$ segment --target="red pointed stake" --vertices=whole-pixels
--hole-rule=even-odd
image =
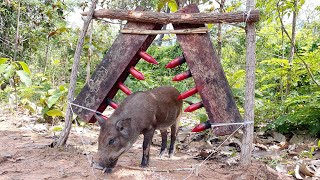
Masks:
[[[174,59],[166,65],[166,68],[175,68],[175,67],[180,65],[184,63],[185,61],[185,60],[184,56],[180,56]]]
[[[198,102],[198,103],[193,104],[187,107],[184,111],[185,112],[191,112],[203,107],[203,103],[202,102]]]
[[[140,80],[144,80],[145,79],[142,73],[137,70],[132,66],[129,70],[129,71],[136,79]]]
[[[102,117],[103,119],[107,121],[108,119],[108,117],[104,115],[100,112],[96,112],[97,115]]]
[[[127,95],[128,95],[132,94],[131,90],[121,82],[119,82],[118,85],[119,89]]]
[[[193,88],[187,91],[180,94],[178,98],[178,100],[186,99],[187,98],[197,93],[198,91],[196,87]]]
[[[192,76],[191,71],[189,70],[187,71],[182,73],[175,76],[174,77],[172,80],[175,81],[181,81],[188,78]]]
[[[211,127],[211,123],[209,121],[205,121],[207,122],[204,122],[200,124],[199,124],[195,127],[193,128],[191,132],[200,132],[205,130]]]
[[[158,64],[158,63],[152,56],[148,54],[144,51],[140,51],[139,54],[140,57],[146,61],[153,64]]]
[[[114,109],[116,109],[118,107],[118,103],[117,105],[113,100],[109,99],[107,101],[108,105],[109,105]]]

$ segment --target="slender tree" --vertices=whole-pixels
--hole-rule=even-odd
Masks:
[[[290,48],[290,52],[288,60],[289,66],[290,66],[287,78],[286,95],[288,95],[290,91],[292,70],[294,54],[295,52],[295,45],[296,27],[296,21],[298,13],[298,10],[297,5],[298,1],[296,0],[293,1],[294,7],[293,11],[292,28],[292,32],[291,39],[292,43]]]
[[[218,26],[218,33],[217,31],[218,42],[217,51],[218,57],[221,61],[222,53],[222,23],[219,23]],[[221,0],[220,2],[216,1],[218,2],[220,6],[219,9],[219,13],[223,13],[224,11],[225,0]]]
[[[74,99],[74,94],[76,83],[78,68],[79,70],[80,58],[81,54],[85,36],[93,16],[94,11],[98,0],[93,0],[87,17],[85,21],[84,22],[82,30],[79,37],[74,57],[74,61],[73,64],[70,78],[70,82],[67,99],[68,99],[68,102],[72,102]],[[61,147],[65,145],[67,141],[71,129],[72,123],[72,113],[71,108],[68,103],[65,118],[65,125],[63,130],[57,142],[53,144],[57,147]]]

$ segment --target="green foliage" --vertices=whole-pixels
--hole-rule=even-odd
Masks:
[[[177,5],[175,0],[159,0],[157,7],[157,11],[160,12],[163,7],[167,4],[167,5],[170,9],[171,12],[176,12],[178,8],[178,5]]]
[[[88,2],[63,1],[59,0],[47,1],[34,0],[30,1],[23,0],[19,1],[12,0],[10,4],[0,3],[0,81],[1,88],[0,95],[1,100],[8,101],[8,96],[15,92],[18,104],[26,109],[31,113],[36,113],[40,110],[45,119],[63,118],[66,107],[67,88],[80,28],[71,26],[74,20],[68,19],[68,15],[72,13],[74,9],[83,9],[88,7]],[[256,24],[257,29],[256,52],[255,117],[256,123],[268,123],[268,127],[283,133],[302,131],[315,135],[319,134],[320,120],[319,114],[320,88],[315,82],[320,82],[320,24],[317,17],[306,14],[301,14],[301,18],[308,17],[308,20],[298,21],[296,40],[297,51],[292,65],[287,64],[291,45],[288,38],[282,34],[278,15],[277,4],[279,4],[280,17],[285,18],[285,27],[291,36],[291,16],[294,10],[292,1],[282,0],[278,1],[274,0],[264,1],[258,0],[256,5],[261,13],[260,21]],[[158,61],[160,65],[153,65],[140,60],[136,67],[140,71],[145,75],[146,81],[138,81],[130,76],[125,83],[133,92],[144,90],[164,85],[170,85],[176,87],[181,93],[195,86],[192,77],[182,82],[171,82],[173,76],[189,69],[186,64],[173,69],[166,69],[165,65],[173,59],[182,55],[182,51],[177,43],[174,35],[165,35],[163,39],[164,43],[161,47],[154,45],[148,48],[148,52]],[[245,31],[240,28],[223,24],[222,31],[222,57],[221,62],[240,113],[244,113],[244,99],[246,68],[245,58],[246,48]],[[90,68],[92,73],[112,44],[120,28],[118,25],[95,20],[91,45],[89,34],[85,38],[81,59],[76,90],[77,95],[85,83],[86,69],[90,56]],[[162,11],[168,6],[173,13],[177,10],[176,0],[161,0],[141,1],[117,0],[115,1],[104,1],[99,5],[111,9],[131,9],[142,5],[145,9]],[[242,11],[245,7],[242,1],[232,0],[225,3],[224,12]],[[205,0],[189,0],[186,4],[194,3],[201,4],[205,11],[216,12],[219,7],[211,1]],[[215,24],[208,24],[213,44],[217,45],[217,28]],[[18,48],[14,46],[15,42],[18,10],[20,1],[20,11],[21,11],[19,31]],[[202,122],[206,121],[208,118],[204,109],[197,110],[194,117]],[[307,13],[301,7],[309,1],[299,0],[298,5],[299,13]],[[200,95],[196,95],[187,99],[194,103],[201,101]],[[125,96],[121,91],[114,100],[120,103]],[[286,93],[286,85],[290,81],[290,89]],[[319,13],[319,6],[315,7],[312,11]],[[15,50],[16,50],[16,60],[13,59]],[[10,82],[13,86],[9,86]]]
[[[12,59],[8,58],[1,58],[0,56],[0,84],[7,83],[5,84],[9,84],[10,79],[12,79],[12,82],[15,82],[11,85],[15,86],[19,86],[20,82],[27,86],[31,86],[32,82],[30,76],[30,70],[28,66],[25,62],[19,61],[13,61]]]

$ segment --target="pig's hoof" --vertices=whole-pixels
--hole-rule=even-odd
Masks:
[[[105,173],[111,173],[112,172],[112,168],[104,168],[103,171]]]
[[[169,156],[170,159],[172,159],[174,155],[173,153],[170,153]]]
[[[92,163],[92,167],[95,169],[104,170],[104,168],[97,163],[93,162]]]
[[[140,167],[143,168],[149,167],[147,166],[150,164],[141,163]]]
[[[160,151],[159,158],[161,158],[162,160],[164,153],[164,151],[162,151],[161,153]]]

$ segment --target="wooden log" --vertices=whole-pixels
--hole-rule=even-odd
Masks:
[[[190,34],[207,33],[208,31],[209,30],[205,27],[201,27],[201,28],[188,29],[174,30],[154,30],[136,29],[129,29],[125,28],[119,31],[122,33],[129,34],[143,34],[148,35],[148,34],[152,35],[163,34]]]
[[[141,35],[123,34],[119,34],[119,35],[114,42],[104,57],[102,61],[97,67],[95,71],[88,82],[81,91],[73,103],[101,112],[103,112],[107,106],[107,102],[108,98],[112,99],[115,95],[119,89],[118,84],[120,82],[124,82],[129,74],[129,68],[136,65],[140,59],[139,52],[147,49],[157,35]],[[160,30],[163,25],[150,23],[128,22],[124,28],[141,28],[151,30]],[[94,113],[79,107],[73,106],[74,112],[84,120],[88,122],[92,123],[96,121],[93,115]]]
[[[176,24],[183,23],[195,24],[212,23],[229,23],[250,22],[255,22],[259,21],[260,15],[258,10],[252,10],[248,17],[247,11],[228,13],[198,13],[200,12],[194,13],[183,13],[183,11],[176,13],[164,13],[148,11],[121,10],[102,9],[94,11],[94,18],[104,18],[126,20],[131,21],[144,22],[148,22],[152,23],[156,22],[160,24],[167,24],[172,23]],[[84,15],[82,16],[87,16],[87,12],[85,12],[80,14]]]
[[[228,83],[221,64],[218,58],[208,33],[204,34],[199,34],[177,35],[177,39],[184,53],[184,56],[189,67],[204,105],[211,123],[215,123],[242,122],[242,119],[235,103]],[[213,128],[216,135],[222,135],[231,134],[239,125],[234,126],[218,127]],[[204,27],[204,24],[193,25],[189,24],[173,24],[174,29],[195,28]],[[193,13],[197,13],[199,11],[196,5],[190,5],[180,10],[180,12]]]

